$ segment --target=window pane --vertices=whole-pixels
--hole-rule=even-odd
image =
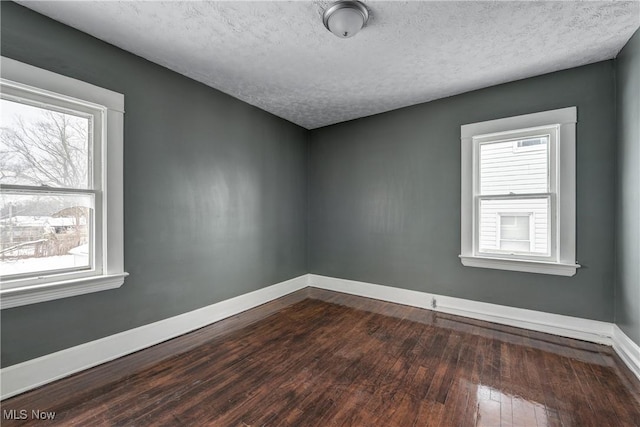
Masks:
[[[549,166],[548,155],[549,140],[547,136],[535,138],[529,138],[521,140],[480,144],[480,194],[485,195],[510,194],[543,193],[548,192],[548,170]]]
[[[541,145],[545,143],[546,138],[537,138],[533,139],[528,139],[516,141],[516,144],[518,148],[530,147],[531,146]]]
[[[94,203],[94,195],[71,195],[67,194],[2,192],[0,200],[0,272],[1,276],[67,269],[90,268],[91,225]]]
[[[90,146],[92,119],[81,113],[76,115],[2,99],[0,103],[0,184],[10,184],[40,186],[44,185],[65,188],[91,188]]]
[[[521,253],[522,252],[530,252],[530,241],[515,241],[501,240],[500,245],[500,249],[504,251]]]
[[[501,215],[500,219],[501,239],[520,240],[529,240],[530,228],[530,220],[529,216],[517,216]]]
[[[550,198],[510,198],[497,200],[480,200],[479,211],[479,251],[491,253],[509,253],[513,252],[544,256],[549,256],[549,220]]]

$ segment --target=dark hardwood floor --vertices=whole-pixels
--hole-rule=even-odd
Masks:
[[[608,347],[380,301],[310,288],[177,338],[10,399],[1,404],[4,416],[10,410],[55,411],[54,421],[3,420],[2,426],[22,425],[225,426],[607,426],[640,426],[640,383]]]

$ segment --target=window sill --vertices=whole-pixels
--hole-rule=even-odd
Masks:
[[[464,266],[514,271],[565,276],[574,276],[580,265],[574,264],[559,263],[509,259],[471,256],[466,256],[460,255],[461,262]]]
[[[85,278],[28,286],[0,291],[0,309],[5,309],[52,300],[74,296],[111,289],[118,288],[124,283],[124,279],[129,273],[116,274],[97,276]]]

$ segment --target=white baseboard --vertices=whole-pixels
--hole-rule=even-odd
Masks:
[[[59,379],[176,337],[260,305],[306,287],[308,275],[298,277],[189,312],[93,341],[4,368],[0,370],[0,399],[4,399],[21,393]]]
[[[387,286],[310,274],[308,282],[309,286],[402,304],[507,325],[611,346],[633,373],[640,379],[640,347],[635,343],[616,325],[611,323],[493,304]]]
[[[617,326],[610,323],[474,301],[375,284],[308,274],[199,309],[50,354],[5,368],[0,370],[0,399],[5,399],[81,371],[176,337],[304,288],[310,286],[396,303],[512,326],[613,346],[614,350],[640,380],[640,347],[624,334]]]
[[[506,306],[463,299],[380,285],[310,274],[309,285],[314,287],[341,292],[427,309],[536,331],[608,345],[612,345],[613,325],[610,323]]]
[[[616,352],[634,374],[640,381],[640,346],[633,342],[617,325],[613,325],[613,347]]]

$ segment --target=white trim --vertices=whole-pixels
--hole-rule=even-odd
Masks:
[[[307,274],[246,294],[186,313],[63,350],[5,368],[0,370],[0,399],[5,399],[65,377],[187,333],[309,286],[416,307],[572,338],[613,346],[616,352],[640,380],[640,347],[628,338],[617,326],[610,323],[505,306],[368,283],[311,274]]]
[[[309,282],[310,286],[396,303],[497,323],[546,333],[608,345],[612,345],[612,327],[611,323],[506,306],[463,299],[380,285],[315,275],[310,275]]]
[[[640,346],[634,342],[615,324],[613,327],[613,348],[623,361],[640,381]]]
[[[514,130],[525,130],[531,128],[546,127],[550,124],[571,124],[576,123],[577,117],[577,111],[576,107],[569,107],[565,108],[552,110],[493,120],[463,125],[461,127],[461,134],[462,138],[471,138],[475,136],[493,136],[505,132],[510,132]]]
[[[550,262],[510,259],[490,257],[472,256],[467,256],[459,255],[463,266],[524,272],[543,274],[549,274],[565,276],[575,276],[577,268],[581,268],[579,264],[569,264]]]
[[[4,309],[42,302],[57,299],[69,297],[99,291],[113,289],[121,287],[128,273],[122,273],[120,274],[94,276],[72,280],[66,280],[58,282],[14,288],[1,291],[0,305],[0,309]]]
[[[11,81],[6,83],[12,86],[28,89],[34,87],[47,92],[49,96],[75,101],[79,100],[88,101],[124,114],[124,95],[101,87],[20,62],[6,57],[0,57],[0,71],[2,78]]]
[[[4,368],[0,370],[0,399],[4,399],[93,367],[184,334],[273,300],[293,292],[307,287],[307,274],[283,282],[204,307],[196,310],[126,331]]]
[[[93,270],[58,275],[54,274],[11,279],[0,282],[0,309],[13,307],[120,287],[128,273],[124,273],[123,182],[124,95],[75,79],[4,57],[0,57],[1,84],[4,90],[15,91],[25,95],[25,99],[49,100],[53,104],[61,102],[83,106],[90,109],[95,119],[102,122],[103,126],[96,126],[96,132],[101,132],[100,138],[93,138],[98,142],[93,156],[100,167],[95,167],[96,196],[95,255]]]
[[[616,325],[612,323],[574,317],[487,303],[387,286],[310,274],[309,279],[309,286],[421,308],[530,330],[612,346],[614,350],[640,381],[640,346],[634,342]]]
[[[580,266],[575,259],[575,225],[576,219],[575,196],[575,173],[577,107],[569,107],[560,109],[464,125],[461,127],[461,262],[466,266],[568,276],[573,276]],[[550,237],[549,242],[551,255],[542,262],[514,256],[507,260],[505,255],[498,255],[496,260],[479,252],[476,198],[478,200],[478,152],[477,147],[479,143],[535,133],[541,129],[550,132],[549,143],[550,161],[549,165],[550,177],[551,206]]]

